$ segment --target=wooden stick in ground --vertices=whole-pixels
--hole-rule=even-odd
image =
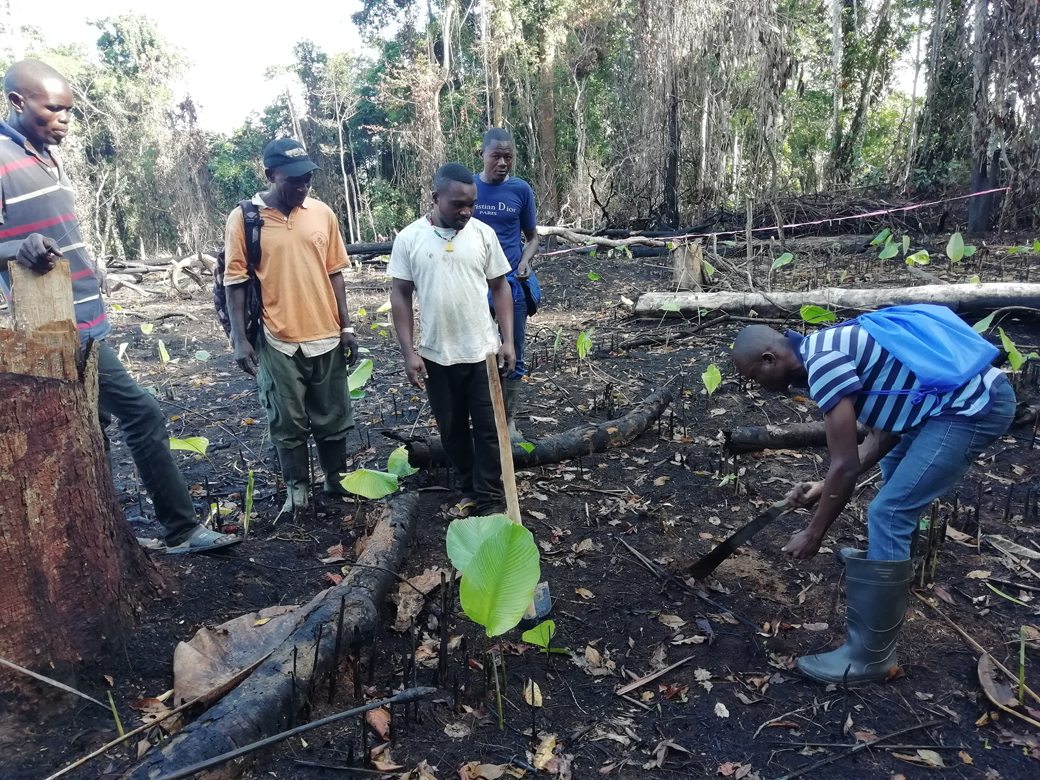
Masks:
[[[98,705],[110,713],[109,706],[94,698],[60,682],[27,669],[0,657],[0,664],[11,669],[69,693],[73,694]]]
[[[512,457],[512,448],[506,418],[504,400],[496,353],[487,354],[486,360],[489,388],[494,411],[500,455],[503,488],[505,493],[508,517],[514,522],[522,525]]]
[[[691,660],[694,656],[691,655],[660,670],[648,674],[629,683],[615,691],[617,695],[622,696],[658,678]]]
[[[916,591],[911,591],[913,595],[928,606],[939,615],[941,619],[957,632],[971,647],[981,654],[986,654],[991,657],[995,666],[1016,683],[1019,677],[1003,665],[988,651],[936,606],[929,603],[927,599]],[[1040,702],[1040,697],[1026,685],[1024,689],[1035,701]]]
[[[44,780],[54,780],[81,766],[133,737],[156,728],[162,722],[202,701],[206,693],[171,710],[160,717],[141,726],[108,743],[89,754],[49,776]]]

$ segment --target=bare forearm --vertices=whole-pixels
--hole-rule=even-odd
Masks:
[[[861,474],[871,469],[899,443],[900,436],[889,432],[872,429],[858,447]]]
[[[246,293],[246,284],[236,284],[226,287],[226,293],[229,304],[232,340],[234,344],[243,343],[246,339],[245,307]]]
[[[402,352],[406,355],[414,351],[413,333],[414,329],[414,313],[412,307],[412,296],[395,289],[391,293],[390,299],[393,323]]]
[[[825,478],[821,497],[808,528],[815,535],[821,539],[843,510],[852,496],[859,472],[855,467],[832,466]]]
[[[512,289],[505,277],[499,277],[490,283],[496,316],[503,341],[507,343],[512,343],[514,330]]]
[[[332,285],[337,306],[338,317],[341,328],[345,328],[350,326],[350,319],[345,290],[345,281],[342,273],[336,273],[329,276]]]
[[[539,248],[539,243],[536,236],[533,240],[528,239],[524,246],[521,258],[521,262],[526,261],[532,264],[534,257],[538,254]]]

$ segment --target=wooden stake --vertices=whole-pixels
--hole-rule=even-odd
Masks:
[[[519,506],[512,455],[512,446],[509,435],[496,353],[487,354],[486,361],[489,387],[494,411],[500,455],[503,488],[505,493],[507,508],[507,514],[513,522],[522,525]]]

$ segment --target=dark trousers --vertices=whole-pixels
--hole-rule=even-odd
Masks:
[[[496,426],[485,362],[444,366],[429,360],[424,360],[428,374],[426,385],[430,405],[434,414],[445,450],[456,471],[463,494],[475,496],[476,501],[476,514],[483,516],[504,512],[505,506]]]
[[[99,411],[103,427],[112,415],[118,420],[125,444],[131,452],[144,487],[152,500],[157,519],[165,530],[165,542],[170,546],[182,543],[198,525],[191,498],[184,479],[169,449],[169,435],[165,426],[165,419],[157,401],[130,377],[113,349],[100,340],[98,354],[99,388]]]

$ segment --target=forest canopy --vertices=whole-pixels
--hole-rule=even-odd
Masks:
[[[535,186],[540,222],[590,230],[609,226],[638,228],[712,224],[727,211],[784,197],[876,187],[893,194],[961,192],[1011,186],[990,227],[1030,227],[1037,223],[1040,112],[1035,75],[1040,46],[1040,4],[973,0],[476,0],[467,6],[454,1],[366,0],[353,20],[369,42],[364,51],[326,51],[300,40],[284,70],[299,84],[226,135],[200,129],[192,98],[177,99],[173,89],[186,61],[146,16],[126,15],[97,21],[97,47],[90,51],[29,33],[28,55],[42,58],[66,74],[74,88],[76,124],[63,152],[79,192],[81,215],[99,255],[126,258],[199,251],[219,244],[226,213],[264,186],[261,152],[267,141],[286,134],[302,141],[325,173],[315,179],[314,194],[337,210],[348,243],[387,239],[423,210],[432,170],[448,159],[478,168],[481,135],[489,126],[507,126],[517,141],[517,173]]]

